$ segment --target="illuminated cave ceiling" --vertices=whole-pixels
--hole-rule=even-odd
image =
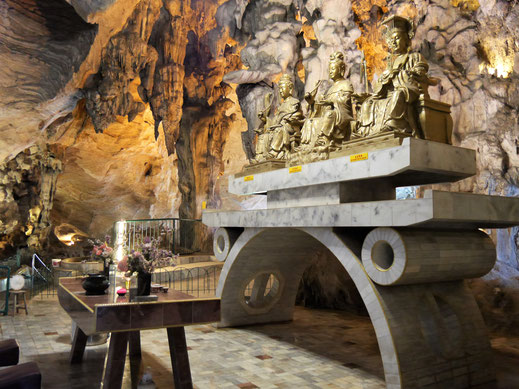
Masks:
[[[0,77],[0,159],[10,159],[34,143],[49,144],[63,163],[64,171],[59,177],[52,218],[55,223],[66,222],[100,236],[119,218],[176,216],[199,217],[203,200],[213,207],[251,207],[228,195],[225,183],[227,175],[240,169],[252,155],[256,113],[265,95],[284,70],[299,75],[298,94],[313,88],[318,79],[326,79],[328,54],[341,49],[347,58],[349,75],[357,91],[364,91],[360,77],[361,47],[368,63],[372,79],[384,68],[384,45],[377,30],[382,16],[392,12],[412,17],[417,27],[414,45],[429,60],[431,74],[442,81],[430,90],[432,97],[452,104],[455,127],[454,143],[480,150],[478,177],[455,185],[457,190],[513,195],[519,195],[519,133],[517,114],[519,103],[518,67],[519,6],[507,1],[447,0],[442,1],[330,0],[228,0],[7,0],[1,3],[0,50],[4,63]],[[507,262],[515,261],[512,242],[516,231],[510,231],[501,242],[507,245]]]

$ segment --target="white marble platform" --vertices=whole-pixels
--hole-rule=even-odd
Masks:
[[[456,181],[476,174],[476,154],[474,150],[462,148],[440,143],[412,138],[405,138],[401,146],[367,152],[367,159],[351,160],[353,156],[342,157],[301,165],[300,171],[290,172],[295,169],[286,168],[238,178],[231,176],[229,180],[229,191],[234,194],[242,195],[268,192],[274,190],[303,187],[314,185],[361,180],[384,177],[392,183],[394,187]]]
[[[202,216],[203,223],[210,227],[388,227],[392,226],[430,228],[503,228],[519,225],[519,198],[493,196],[426,190],[424,198],[417,199],[376,201],[312,206],[305,206],[244,211],[216,211],[206,210]]]

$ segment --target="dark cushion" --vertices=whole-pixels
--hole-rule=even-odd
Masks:
[[[9,366],[18,364],[19,358],[19,347],[17,342],[14,338],[0,341],[0,366]]]
[[[41,389],[41,374],[37,365],[35,362],[30,362],[10,367],[0,370],[0,389]]]

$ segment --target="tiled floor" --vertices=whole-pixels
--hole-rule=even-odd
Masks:
[[[297,308],[294,322],[258,326],[236,329],[217,329],[209,325],[186,327],[186,333],[194,384],[198,389],[209,388],[337,388],[358,389],[384,388],[382,366],[374,333],[369,319],[342,312],[314,310]],[[71,366],[67,363],[70,349],[71,320],[55,298],[41,300],[37,298],[30,302],[28,317],[22,313],[15,316],[0,317],[0,338],[16,337],[21,345],[21,362],[36,361],[42,370],[44,388],[74,389],[85,388],[98,388],[101,380],[106,344],[87,347],[83,364]],[[143,363],[140,370],[150,370],[157,388],[173,388],[166,330],[142,331]],[[519,339],[495,338],[493,342],[499,373],[498,388],[519,388]],[[131,388],[130,369],[127,363],[123,388]]]

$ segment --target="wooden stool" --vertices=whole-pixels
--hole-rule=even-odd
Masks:
[[[26,315],[28,314],[26,298],[26,291],[24,290],[12,290],[8,292],[14,296],[14,307],[13,305],[14,310],[14,314],[18,313],[18,309],[24,309],[26,313]],[[20,296],[23,297],[23,304],[19,303],[18,297]]]

